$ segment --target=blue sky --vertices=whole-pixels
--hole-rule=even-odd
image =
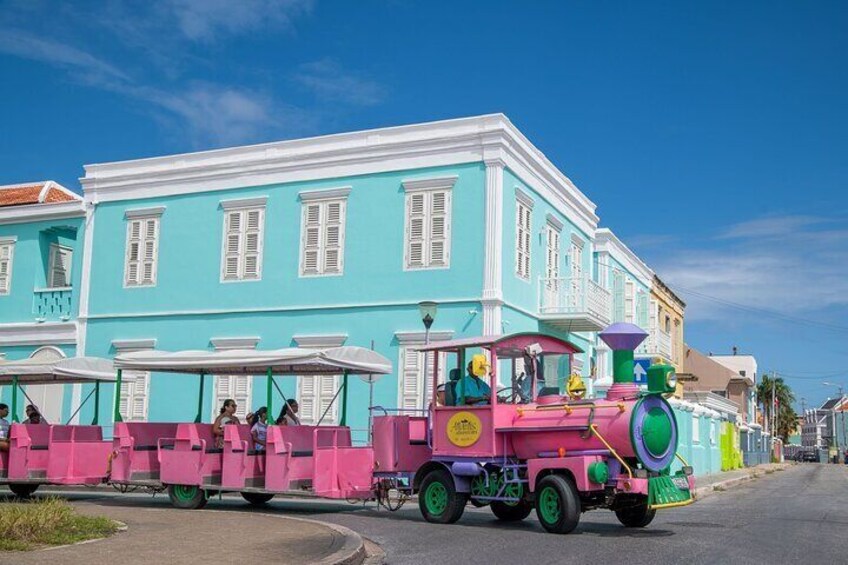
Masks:
[[[733,344],[758,356],[761,369],[782,371],[808,404],[822,401],[831,391],[820,383],[821,377],[848,385],[848,105],[848,5],[843,2],[712,2],[708,3],[646,2],[381,2],[169,0],[154,3],[0,1],[0,184],[50,178],[77,190],[83,164],[502,111],[598,205],[599,216],[688,301],[686,341],[705,352],[728,352]]]

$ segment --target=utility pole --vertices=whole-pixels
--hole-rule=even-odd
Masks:
[[[772,371],[772,397],[770,413],[772,422],[771,427],[771,434],[772,452],[775,441],[776,431],[776,423],[777,421],[775,411],[775,398],[776,392],[775,371]]]

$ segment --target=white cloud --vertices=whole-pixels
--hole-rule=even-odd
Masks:
[[[666,253],[653,265],[661,278],[690,300],[686,318],[715,319],[727,318],[729,310],[716,301],[698,299],[697,294],[686,295],[690,291],[725,301],[796,316],[816,317],[816,314],[833,308],[848,307],[848,226],[844,220],[788,215],[762,218],[733,225],[721,231],[719,236],[707,242],[690,242],[691,246],[672,249]],[[834,229],[819,229],[826,224],[833,225]]]
[[[350,71],[346,71],[336,62],[330,59],[324,59],[302,65],[292,77],[295,81],[309,90],[322,99],[362,106],[371,106],[379,103],[384,97],[384,88],[378,83]]]
[[[187,38],[197,41],[210,41],[220,34],[235,35],[264,27],[283,28],[291,27],[293,19],[310,11],[313,5],[311,0],[169,0],[160,5],[174,16],[179,29]]]
[[[123,71],[89,53],[66,44],[11,29],[0,29],[0,52],[27,59],[44,62],[70,70],[85,73],[81,78],[89,80],[101,80],[108,79],[125,81],[129,78]]]

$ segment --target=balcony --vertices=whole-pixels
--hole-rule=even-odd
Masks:
[[[648,337],[637,351],[637,354],[645,355],[654,357],[658,356],[670,361],[672,358],[672,342],[671,335],[655,327],[650,333]]]
[[[68,321],[71,317],[72,287],[64,287],[61,288],[35,289],[33,299],[33,314],[38,322],[49,321]]]
[[[549,325],[562,330],[572,332],[587,331],[592,332],[601,331],[611,323],[611,293],[587,277],[578,279],[565,277],[563,278],[541,278],[539,288],[540,319]]]

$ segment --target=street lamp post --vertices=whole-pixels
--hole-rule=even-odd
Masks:
[[[836,387],[839,392],[839,403],[838,407],[840,410],[840,427],[844,436],[845,434],[843,398],[844,400],[843,385],[832,383],[826,381],[822,383],[825,386],[829,386]],[[835,442],[837,453],[837,463],[840,455],[839,432],[836,428],[836,420],[835,415],[833,419]]]
[[[430,328],[435,320],[438,306],[435,302],[429,301],[423,301],[419,303],[419,313],[425,328],[425,346],[429,345]],[[429,352],[424,352],[423,372],[422,409],[426,411],[427,407],[427,396],[428,368],[428,356]]]

